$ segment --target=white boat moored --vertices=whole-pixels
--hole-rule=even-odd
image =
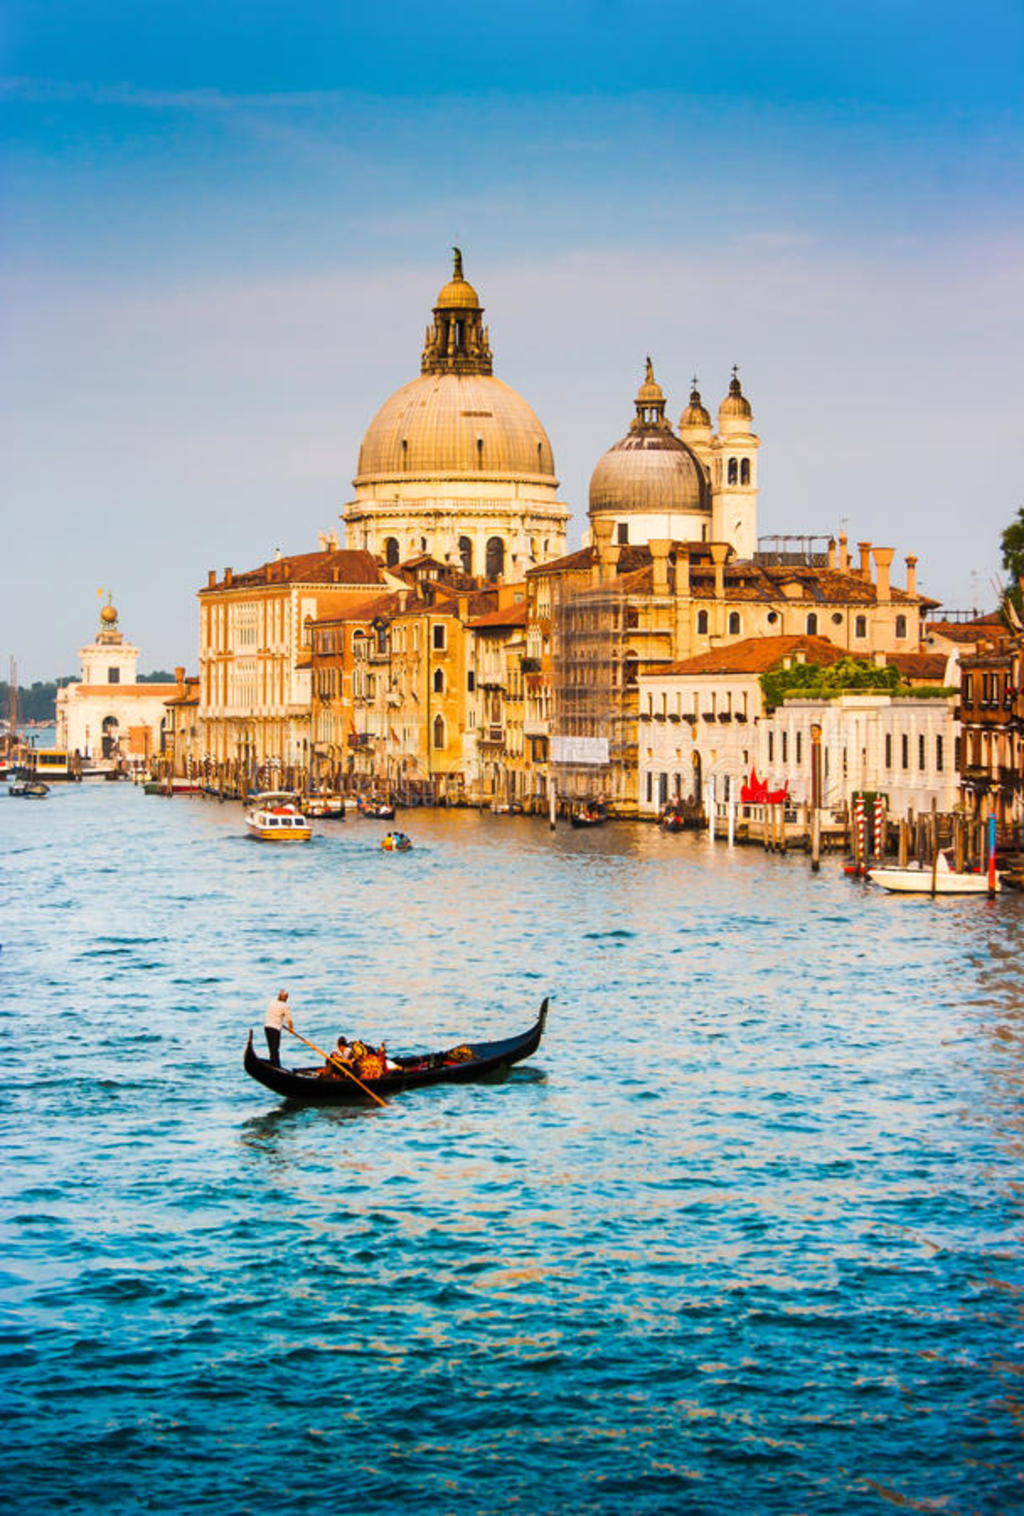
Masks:
[[[952,870],[945,854],[939,852],[935,873],[929,865],[903,868],[875,868],[868,871],[867,878],[890,892],[917,893],[935,894],[973,894],[988,895],[990,887],[987,876],[981,873],[963,873]],[[1001,882],[997,874],[995,881],[995,891],[1001,890]]]

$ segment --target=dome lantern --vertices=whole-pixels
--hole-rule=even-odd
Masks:
[[[645,378],[639,389],[635,400],[636,414],[630,429],[634,432],[649,428],[671,431],[671,425],[665,417],[666,404],[664,393],[654,377],[652,361],[649,355],[646,359]]]
[[[461,249],[453,247],[453,276],[440,291],[433,311],[434,321],[427,329],[421,363],[421,374],[492,374],[493,366],[488,331],[481,321],[483,310],[476,290],[464,277]]]
[[[679,430],[681,434],[688,431],[695,430],[706,431],[710,436],[711,424],[711,419],[707,410],[703,405],[696,374],[694,375],[688,405],[682,414],[679,424]]]

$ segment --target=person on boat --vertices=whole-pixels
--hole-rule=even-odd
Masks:
[[[282,1028],[286,1026],[290,1030],[294,1029],[288,1001],[288,990],[281,990],[276,998],[270,1001],[266,1010],[264,1022],[265,1035],[272,1065],[280,1068],[280,1058],[279,1053]]]

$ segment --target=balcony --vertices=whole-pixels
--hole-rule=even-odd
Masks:
[[[505,740],[505,729],[503,725],[485,724],[478,729],[478,742],[482,745],[503,745]]]

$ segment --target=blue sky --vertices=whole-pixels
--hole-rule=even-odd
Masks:
[[[195,592],[209,567],[253,565],[275,549],[306,550],[346,502],[361,435],[380,401],[417,372],[422,331],[456,239],[487,308],[497,372],[527,397],[547,427],[579,539],[592,466],[625,429],[647,352],[678,416],[694,370],[713,409],[737,361],[762,439],[762,532],[848,532],[919,556],[921,586],[950,606],[990,601],[1000,534],[1022,499],[1022,7],[986,0],[970,11],[942,3],[733,4],[723,9],[603,3],[462,7],[303,4],[13,0],[0,23],[4,228],[0,242],[8,564],[0,653],[14,652],[27,678],[72,671],[94,624],[97,585],[110,585],[146,667],[195,659]]]

